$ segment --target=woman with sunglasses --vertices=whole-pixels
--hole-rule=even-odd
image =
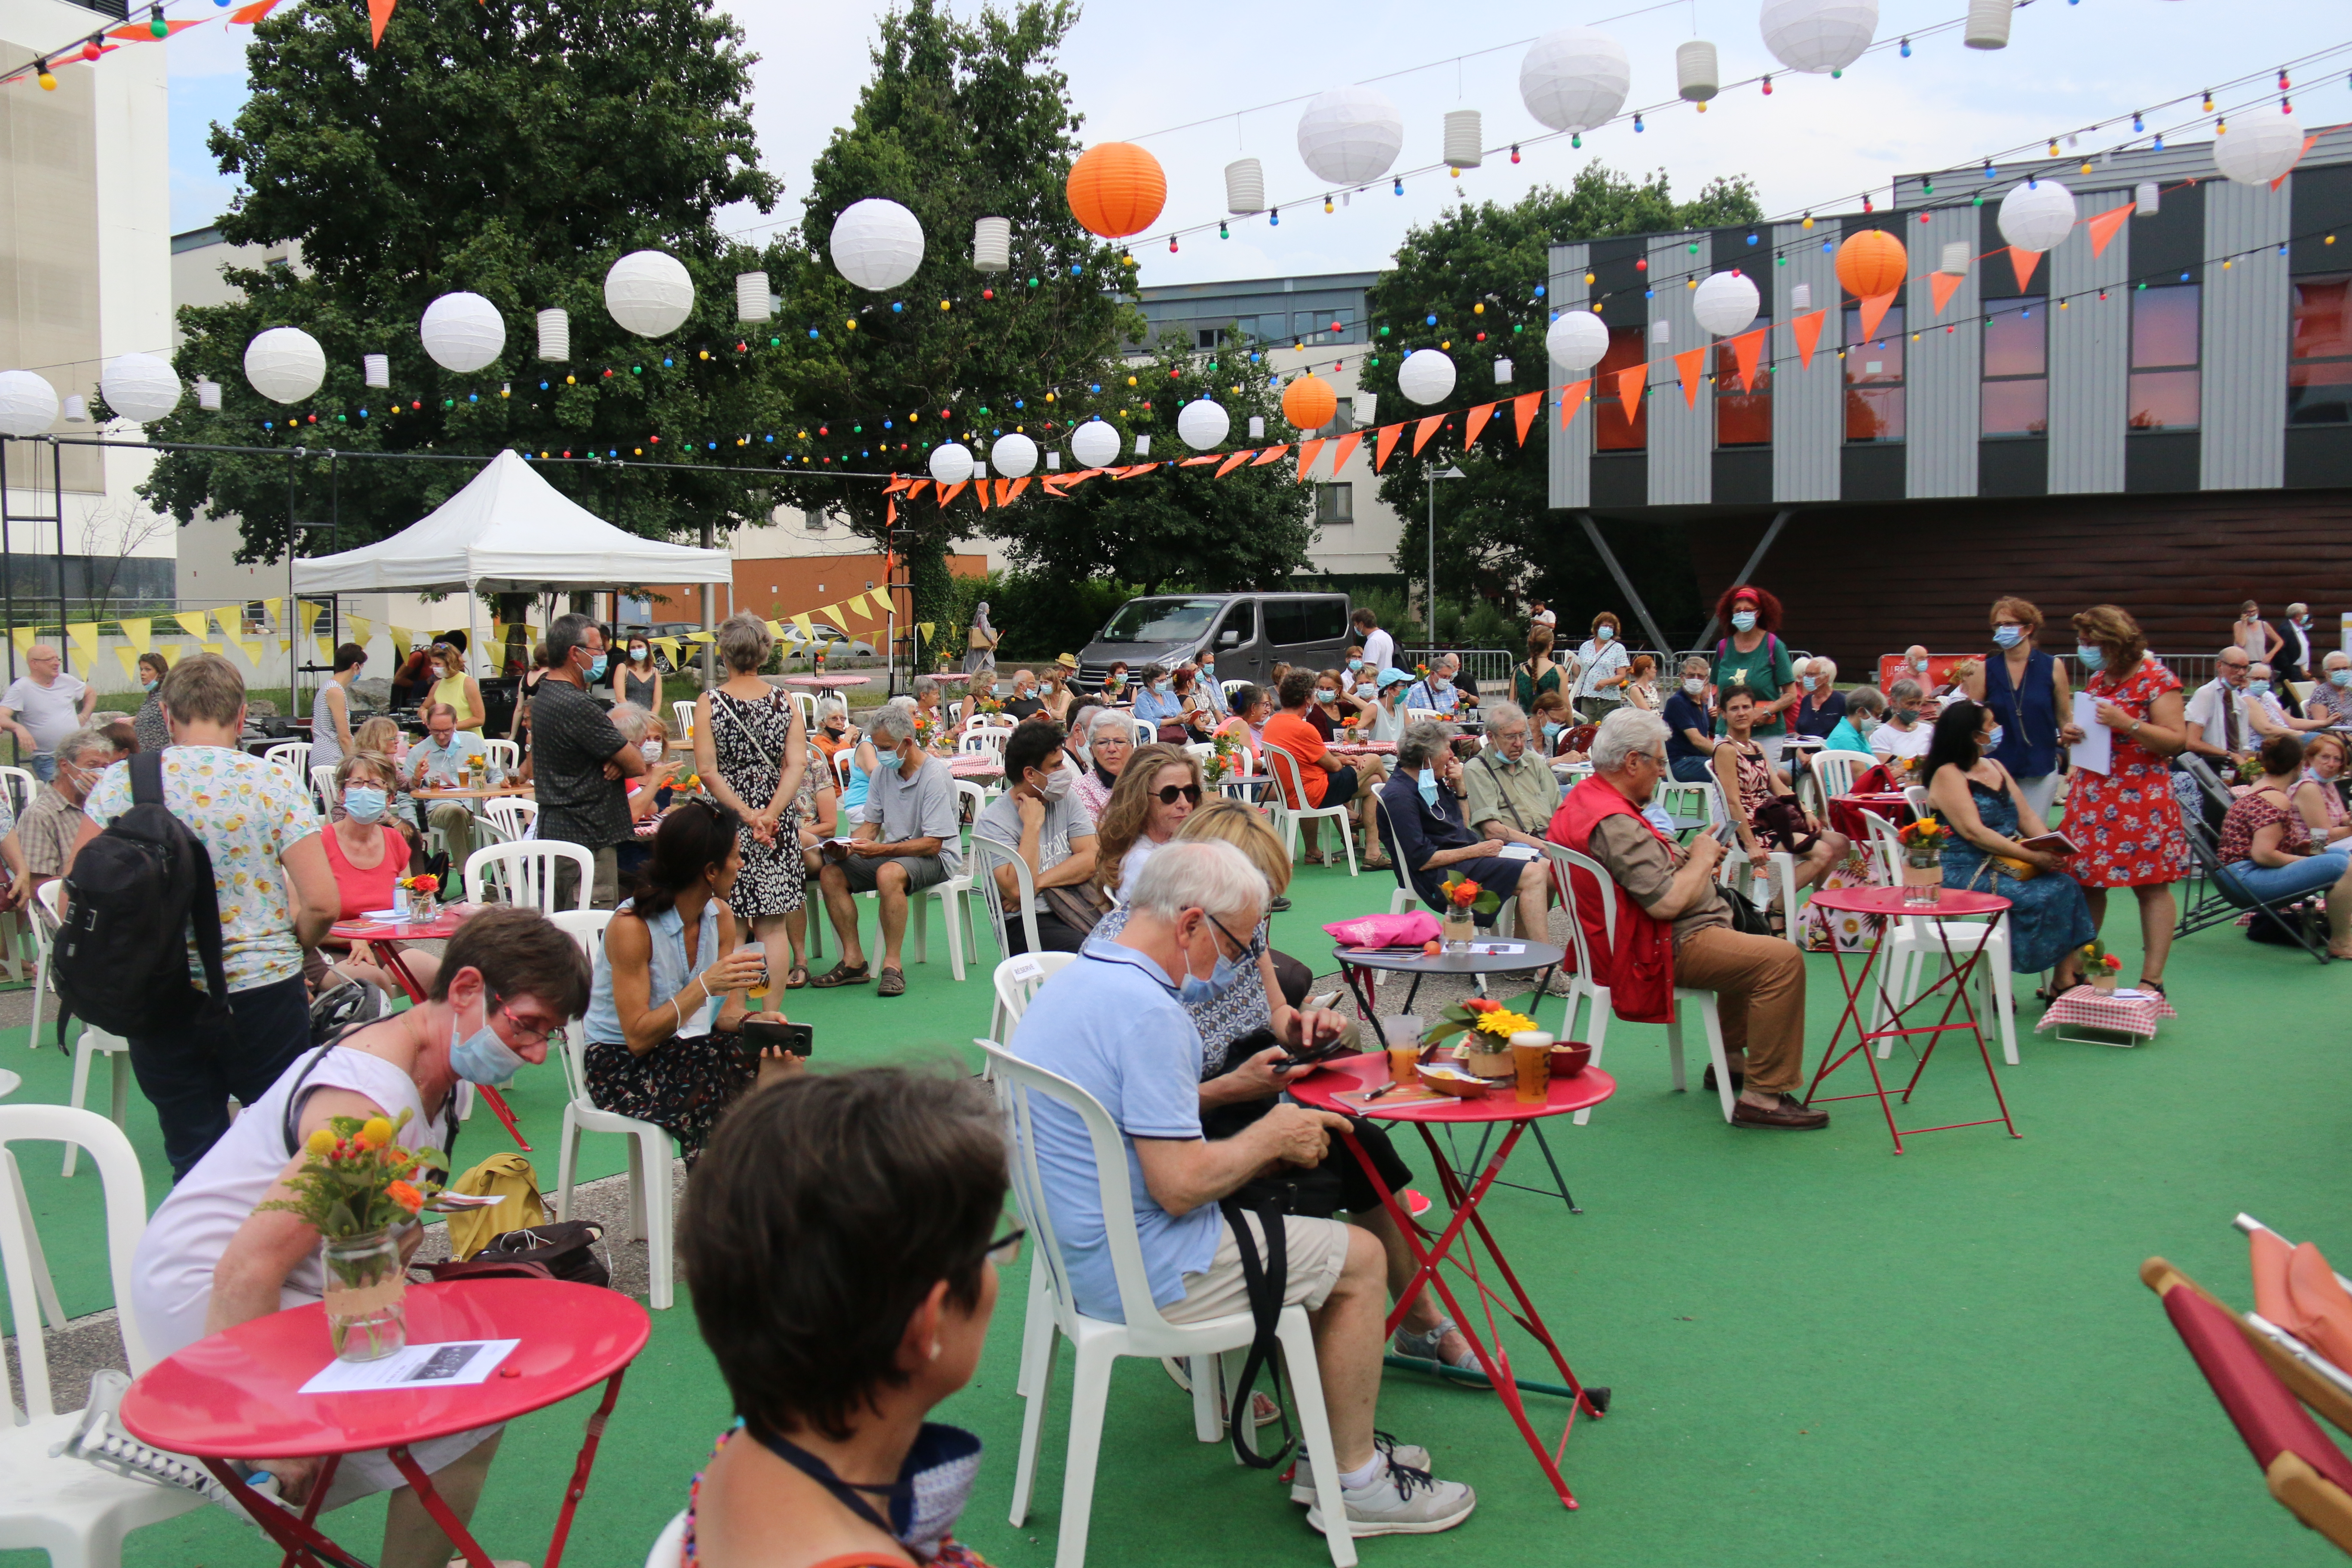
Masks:
[[[690,1169],[721,1113],[754,1082],[795,1069],[800,1058],[776,1054],[754,1061],[738,1039],[749,1006],[746,993],[766,972],[766,954],[741,947],[742,930],[725,902],[742,867],[737,813],[701,796],[674,805],[655,835],[651,856],[631,896],[617,907],[595,962],[593,992],[585,1016],[584,1082],[597,1107],[655,1123],[676,1136]]]
[[[1103,891],[1117,900],[1121,887],[1129,885],[1153,850],[1171,840],[1204,796],[1199,761],[1178,746],[1155,744],[1137,748],[1127,760],[1097,829],[1097,875]]]

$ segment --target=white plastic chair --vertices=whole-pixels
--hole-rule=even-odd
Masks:
[[[818,700],[814,694],[806,690],[794,689],[788,693],[793,706],[799,710],[804,733],[814,733],[818,728]]]
[[[1408,707],[1403,710],[1405,723],[1412,723],[1424,721],[1442,723],[1450,722],[1447,716],[1433,709],[1419,707]]]
[[[1135,745],[1139,746],[1156,743],[1158,736],[1158,730],[1155,724],[1138,719],[1132,719],[1135,730]]]
[[[1255,1326],[1246,1311],[1182,1325],[1168,1322],[1154,1301],[1137,1236],[1126,1149],[1118,1130],[1100,1103],[1076,1084],[1012,1056],[992,1042],[981,1041],[1006,1129],[1015,1202],[1033,1245],[1032,1277],[1044,1279],[1043,1312],[1032,1312],[1024,1332],[1025,1411],[1009,1518],[1017,1528],[1028,1517],[1045,1411],[1049,1401],[1055,1334],[1070,1339],[1076,1355],[1055,1568],[1083,1568],[1103,1425],[1115,1362],[1121,1357],[1206,1359],[1252,1343]],[[1109,1252],[1125,1321],[1112,1322],[1082,1315],[1075,1306],[1068,1265],[1048,1209],[1035,1152],[1034,1100],[1041,1095],[1081,1120],[1092,1147]],[[1312,1334],[1304,1308],[1283,1307],[1276,1326],[1304,1447],[1311,1462],[1326,1540],[1335,1568],[1353,1568],[1358,1557],[1346,1517]],[[1207,1378],[1194,1375],[1196,1434],[1215,1441],[1213,1403]]]
[[[1822,812],[1825,819],[1828,799],[1852,792],[1855,778],[1877,764],[1877,759],[1870,752],[1825,749],[1813,754],[1809,761],[1810,770],[1817,780],[1822,798]]]
[[[628,1138],[629,1197],[623,1215],[622,1240],[631,1240],[643,1234],[647,1245],[649,1307],[664,1310],[673,1304],[672,1142],[669,1133],[658,1125],[596,1107],[585,1088],[585,1021],[574,1020],[562,1028],[561,1056],[568,1097],[560,1131],[556,1218],[570,1218],[580,1139],[585,1132],[612,1133]],[[551,913],[548,918],[574,940],[593,964],[614,911],[583,910]]]
[[[994,1002],[992,1014],[991,1033],[992,1038],[1007,1038],[1038,989],[1057,972],[1075,961],[1077,955],[1066,952],[1051,952],[1019,954],[1003,960],[996,965],[993,975]]]
[[[686,1510],[681,1510],[671,1518],[650,1550],[646,1561],[646,1568],[682,1568],[684,1538],[688,1516]]]
[[[582,847],[560,840],[534,839],[493,845],[476,849],[467,858],[463,872],[467,900],[478,905],[489,901],[488,894],[495,888],[504,902],[537,909],[542,913],[556,913],[557,860],[569,859],[578,869],[575,909],[585,911],[590,906],[594,875],[593,857]]]
[[[1579,965],[1576,984],[1592,998],[1593,1064],[1601,1060],[1605,1022],[1612,1006],[1608,987],[1593,984],[1591,962],[1579,912],[1574,876],[1580,872],[1591,879],[1604,916],[1604,937],[1613,953],[1617,915],[1616,887],[1606,868],[1591,858],[1562,846],[1549,844],[1548,850],[1554,861],[1554,880],[1559,890]],[[1675,1091],[1686,1091],[1681,1015],[1684,1003],[1695,1004],[1702,1022],[1725,1121],[1731,1121],[1735,1100],[1716,994],[1710,991],[1677,986],[1674,990],[1675,1011],[1665,1028]],[[1575,1000],[1571,993],[1568,1016],[1572,1021]]]
[[[20,818],[28,810],[38,794],[41,786],[37,777],[28,769],[16,766],[0,765],[0,786],[5,786],[12,814]]]
[[[82,1411],[56,1411],[38,1299],[46,1270],[10,1142],[61,1142],[89,1151],[101,1175],[112,1295],[130,1372],[141,1374],[153,1363],[131,1307],[132,1255],[146,1225],[146,1200],[137,1155],[122,1131],[91,1112],[50,1105],[0,1104],[0,1260],[5,1268],[25,1399],[24,1415],[16,1425],[0,1425],[0,1550],[46,1550],[53,1568],[112,1568],[120,1563],[122,1538],[131,1530],[163,1521],[202,1506],[205,1499],[195,1491],[129,1479],[79,1459],[49,1455],[80,1425]]]
[[[856,745],[845,745],[832,755],[831,763],[835,778],[836,791],[846,791],[850,784],[851,771],[855,765]]]
[[[1300,844],[1300,825],[1306,820],[1333,819],[1348,859],[1350,878],[1359,875],[1349,825],[1348,802],[1312,807],[1302,805],[1295,807],[1287,804],[1294,796],[1303,804],[1306,799],[1297,760],[1282,746],[1268,743],[1263,750],[1277,786],[1268,803],[1274,813],[1276,829],[1283,835],[1286,851],[1293,862],[1297,858]]]
[[[693,718],[698,700],[680,700],[672,701],[674,737],[681,741],[690,742],[693,735]]]
[[[131,1074],[128,1039],[99,1028],[85,1020],[74,1047],[74,1062],[68,1104],[78,1110],[85,1107],[93,1057],[104,1055],[110,1059],[110,1121],[118,1128],[125,1127]],[[61,921],[62,879],[45,882],[35,893],[39,910],[26,919],[36,936],[38,955],[33,1000],[35,1012],[31,1041],[37,1049],[41,992],[47,983],[54,932]],[[74,1174],[79,1151],[78,1144],[68,1142],[63,1159],[61,1175],[69,1178]]]
[[[313,795],[322,812],[331,812],[338,799],[333,782],[337,767],[331,764],[311,766],[308,771]]]
[[[1786,850],[1767,850],[1767,889],[1777,879],[1786,931],[1793,935],[1798,931],[1799,903],[1795,879],[1795,856]],[[1727,841],[1727,853],[1717,871],[1717,881],[1735,896],[1744,897],[1764,908],[1755,897],[1755,871],[1749,854],[1734,838]],[[1730,814],[1718,784],[1710,780],[1706,786],[1709,793],[1710,826],[1728,821]]]
[[[2014,1014],[2010,930],[2006,920],[1997,923],[1989,936],[1977,919],[1906,916],[1889,923],[1877,961],[1871,1026],[1880,1027],[1893,1012],[1910,999],[1925,962],[1942,958],[1948,940],[1955,958],[1972,952],[1981,940],[1984,948],[1973,975],[1979,989],[1979,1017],[1990,1012],[2000,1033],[2005,1063],[2015,1067],[2021,1063]],[[1874,871],[1886,886],[1900,886],[1904,851],[1893,825],[1874,812],[1863,812],[1874,851]],[[1882,1060],[1891,1056],[1893,1036],[1878,1041],[1875,1053]]]
[[[261,754],[261,761],[284,770],[299,783],[308,780],[312,742],[297,741],[278,742],[267,747]]]
[[[521,753],[520,743],[511,740],[487,738],[483,742],[486,760],[489,765],[500,771],[502,776],[509,778],[520,768]]]
[[[1018,916],[1024,940],[1024,954],[1040,954],[1040,943],[1034,906],[1035,895],[1034,882],[1026,861],[996,843],[974,837],[967,851],[967,879],[988,911],[1000,954],[1014,956],[1009,943],[1008,921]],[[1009,908],[992,871],[999,865],[1012,867],[1016,878],[1015,907]]]
[[[1392,892],[1388,912],[1392,915],[1410,912],[1422,907],[1421,899],[1412,885],[1392,830],[1389,825],[1384,801],[1376,791],[1372,797],[1374,830],[1381,843],[1387,850],[1397,886]],[[1384,972],[1373,971],[1376,984]]]
[[[1219,689],[1226,700],[1226,708],[1230,710],[1232,699],[1234,693],[1254,683],[1242,679],[1225,679],[1219,682]]]
[[[483,818],[501,832],[509,842],[520,842],[530,837],[540,808],[534,799],[520,796],[497,796],[484,802]]]

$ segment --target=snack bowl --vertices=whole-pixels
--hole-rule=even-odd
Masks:
[[[1422,1086],[1435,1092],[1467,1100],[1484,1099],[1491,1092],[1493,1087],[1483,1079],[1471,1075],[1463,1068],[1457,1067],[1422,1065],[1416,1071]]]
[[[1553,1046],[1549,1058],[1550,1076],[1556,1078],[1570,1078],[1580,1074],[1591,1061],[1592,1047],[1588,1044],[1578,1042],[1562,1042]]]

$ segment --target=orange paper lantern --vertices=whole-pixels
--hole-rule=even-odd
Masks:
[[[1164,207],[1167,188],[1164,171],[1155,156],[1134,143],[1110,142],[1089,147],[1075,161],[1066,180],[1066,195],[1071,211],[1082,226],[1101,237],[1117,238],[1138,233],[1153,224]]]
[[[1337,396],[1332,385],[1318,376],[1308,374],[1293,381],[1284,391],[1282,405],[1285,416],[1296,427],[1302,430],[1318,429],[1331,423],[1337,414]]]
[[[1907,274],[1907,254],[1901,241],[1884,230],[1869,229],[1855,232],[1842,244],[1836,254],[1836,277],[1849,292],[1861,299],[1875,298],[1895,290],[1905,283]]]

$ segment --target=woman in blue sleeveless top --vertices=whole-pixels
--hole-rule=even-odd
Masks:
[[[2017,596],[2003,596],[1992,605],[1990,618],[1995,648],[1969,684],[1970,700],[1990,709],[2001,731],[2000,743],[1990,753],[2005,767],[2037,816],[2047,822],[2062,775],[2058,767],[2062,735],[2072,704],[2065,667],[2034,645],[2042,616],[2034,605]]]

